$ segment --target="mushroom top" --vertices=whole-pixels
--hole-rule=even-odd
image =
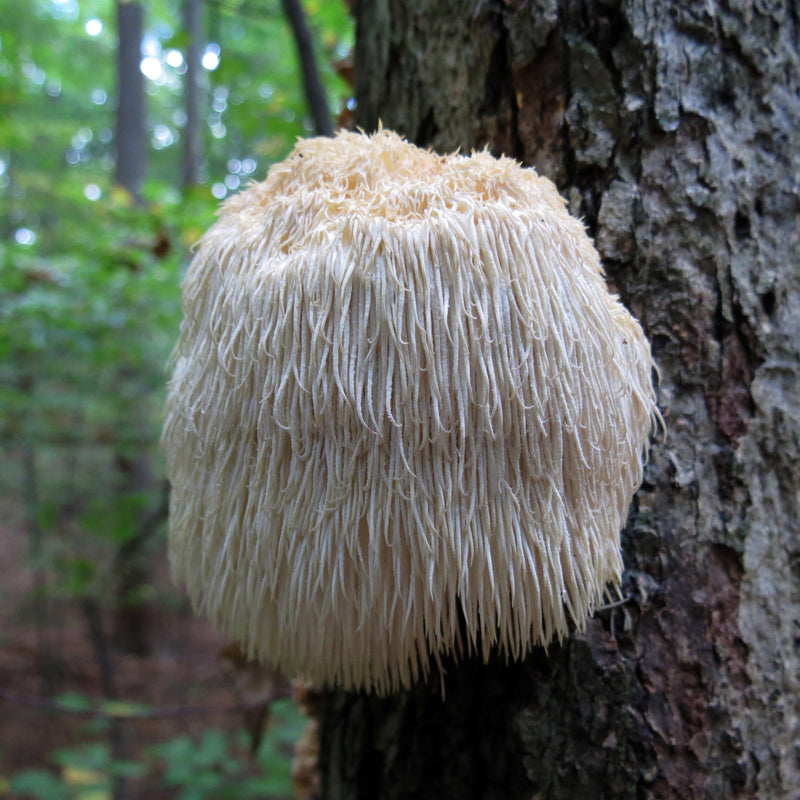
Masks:
[[[552,184],[539,180],[532,171],[521,179],[519,165],[510,159],[496,159],[484,151],[468,158],[458,155],[442,156],[412,146],[392,132],[383,130],[371,137],[343,131],[334,139],[324,138],[301,140],[286,160],[272,167],[258,194],[266,202],[286,202],[303,217],[307,215],[315,222],[322,222],[318,215],[340,219],[350,215],[360,218],[381,218],[390,223],[407,222],[454,211],[466,212],[476,204],[500,203],[506,208],[529,208],[531,201],[563,205]],[[227,201],[226,210],[258,213],[258,206],[243,193]]]
[[[569,216],[554,186],[531,170],[487,154],[439,156],[416,148],[389,131],[303,141],[266,179],[226,202],[216,225],[204,237],[184,283],[184,316],[169,393],[163,438],[171,484],[170,556],[175,575],[186,583],[193,601],[252,655],[316,682],[386,692],[417,681],[442,654],[501,650],[514,658],[567,633],[570,621],[579,627],[620,575],[619,532],[638,484],[655,405],[649,346],[638,323],[606,288],[599,259],[580,222]]]

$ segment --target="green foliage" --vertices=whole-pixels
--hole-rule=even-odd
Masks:
[[[179,800],[210,800],[214,798],[258,798],[291,796],[290,754],[294,743],[301,733],[306,721],[290,701],[278,701],[273,705],[270,725],[253,762],[246,758],[248,743],[243,732],[232,736],[219,729],[208,730],[199,738],[182,736],[152,748],[151,754],[160,759],[164,772],[164,782],[170,786],[180,787]]]
[[[233,733],[217,728],[208,729],[199,736],[182,735],[149,747],[135,760],[114,759],[109,744],[103,741],[91,741],[75,747],[60,749],[51,755],[57,771],[42,769],[21,771],[10,778],[9,787],[15,796],[40,800],[105,800],[110,797],[114,780],[156,780],[165,787],[175,790],[176,800],[224,800],[228,798],[287,798],[291,796],[290,756],[293,742],[297,740],[307,721],[289,700],[283,700],[273,705],[270,725],[254,759],[248,755],[248,741],[242,731]],[[75,694],[68,699],[74,709],[86,710],[90,704]],[[120,716],[120,709],[104,706],[105,711]]]
[[[179,282],[191,247],[212,221],[218,200],[264,172],[310,129],[290,30],[276,1],[209,0],[204,30],[210,48],[220,56],[217,68],[204,70],[203,185],[185,191],[178,188],[184,106],[182,83],[188,35],[180,28],[180,0],[146,1],[146,31],[142,49],[147,80],[150,175],[143,207],[114,185],[115,2],[108,0],[40,0],[26,5],[0,0],[0,103],[14,113],[0,115],[0,444],[8,450],[0,480],[33,498],[29,514],[42,535],[32,550],[38,570],[54,576],[49,589],[65,596],[107,595],[114,552],[141,533],[143,521],[158,508],[161,465],[158,442],[167,360],[180,320]],[[353,34],[342,2],[311,0],[306,5],[335,114],[349,93],[330,64],[346,53]],[[150,461],[148,480],[137,482],[134,473],[143,458]],[[31,456],[27,472],[15,467],[21,454]]]
[[[144,519],[159,503],[156,472],[145,486],[128,479],[120,466],[148,457],[154,465],[160,464],[157,445],[166,363],[179,323],[179,284],[182,261],[179,252],[160,258],[153,252],[158,241],[180,239],[180,225],[163,207],[159,213],[130,207],[113,192],[110,199],[88,204],[86,219],[59,225],[60,251],[51,253],[45,242],[25,246],[11,242],[0,253],[0,437],[8,448],[26,448],[33,453],[36,465],[37,525],[46,535],[38,555],[40,569],[49,569],[56,577],[52,590],[69,597],[108,592],[109,569],[115,548],[137,535]]]

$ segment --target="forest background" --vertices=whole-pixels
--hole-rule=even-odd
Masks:
[[[291,750],[306,721],[271,674],[248,670],[206,623],[194,621],[182,592],[171,583],[164,557],[167,489],[158,443],[168,358],[180,322],[180,280],[199,236],[212,222],[219,203],[288,154],[297,137],[312,135],[329,119],[346,120],[353,106],[347,71],[353,33],[346,6],[337,0],[305,0],[303,7],[325,96],[309,111],[313,88],[298,59],[297,4],[283,0],[148,0],[144,3],[103,0],[0,1],[0,349],[0,796],[43,799],[284,797],[291,794]]]

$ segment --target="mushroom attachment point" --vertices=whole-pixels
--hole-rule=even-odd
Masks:
[[[569,216],[552,182],[510,160],[482,154],[441,156],[417,148],[384,129],[371,136],[353,133],[303,141],[259,183],[229,200],[201,243],[183,284],[183,318],[168,395],[163,438],[171,487],[169,552],[173,574],[186,585],[196,607],[226,631],[251,656],[319,684],[386,693],[414,684],[446,655],[501,653],[515,659],[583,624],[621,574],[619,534],[641,477],[655,406],[650,348],[637,321],[607,289],[597,253],[580,222]]]

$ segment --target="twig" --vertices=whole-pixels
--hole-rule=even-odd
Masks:
[[[619,600],[606,604],[599,606],[595,609],[595,613],[614,609],[625,605],[631,602],[634,598],[631,596],[625,596]]]

